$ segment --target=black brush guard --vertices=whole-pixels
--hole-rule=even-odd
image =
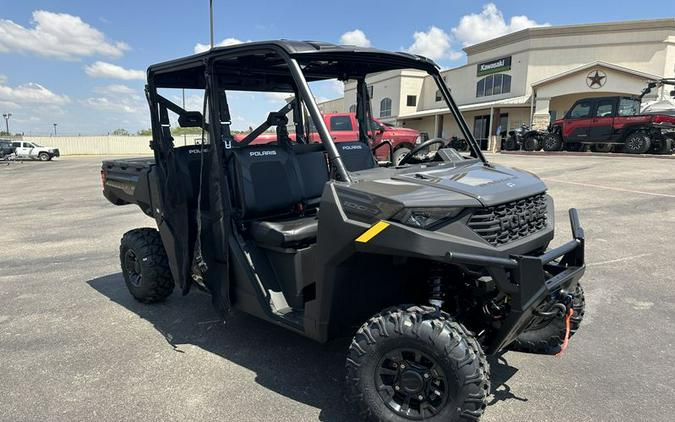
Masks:
[[[533,318],[533,313],[548,296],[556,298],[562,294],[573,291],[585,271],[584,250],[584,232],[580,225],[577,209],[571,208],[569,212],[573,240],[538,256],[522,255],[513,255],[508,258],[489,257],[470,254],[447,252],[446,257],[449,263],[485,266],[500,290],[511,297],[510,310],[501,327],[485,346],[486,353],[492,354],[502,349],[512,342],[525,329]]]

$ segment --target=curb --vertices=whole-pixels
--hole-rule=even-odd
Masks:
[[[636,158],[646,158],[669,159],[675,159],[675,155],[647,154],[636,154],[614,153],[581,152],[559,151],[554,152],[552,151],[547,152],[541,151],[501,151],[497,154],[509,155],[532,156],[569,156],[592,157]]]

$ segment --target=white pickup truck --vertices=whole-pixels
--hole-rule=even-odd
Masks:
[[[55,157],[59,157],[60,153],[57,148],[45,147],[29,141],[12,141],[12,146],[18,159],[30,159],[44,161],[48,161]]]

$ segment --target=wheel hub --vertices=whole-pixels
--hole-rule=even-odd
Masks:
[[[425,385],[424,379],[422,375],[418,372],[414,370],[407,370],[402,372],[399,378],[399,383],[403,392],[409,394],[415,394],[420,393],[423,389]]]
[[[141,268],[140,263],[136,255],[133,250],[128,249],[124,256],[124,267],[126,271],[128,276],[129,282],[135,286],[139,285],[141,281]]]
[[[393,411],[399,415],[414,420],[426,419],[439,413],[448,401],[448,383],[440,367],[434,358],[418,350],[398,349],[385,354],[376,370],[375,381],[378,392],[385,404]]]

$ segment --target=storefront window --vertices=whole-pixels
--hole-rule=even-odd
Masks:
[[[381,100],[380,105],[380,117],[387,117],[391,116],[392,100],[389,98],[385,98]]]
[[[488,75],[477,82],[476,89],[476,97],[495,95],[510,93],[511,85],[511,76],[507,74],[496,74],[492,75]]]

